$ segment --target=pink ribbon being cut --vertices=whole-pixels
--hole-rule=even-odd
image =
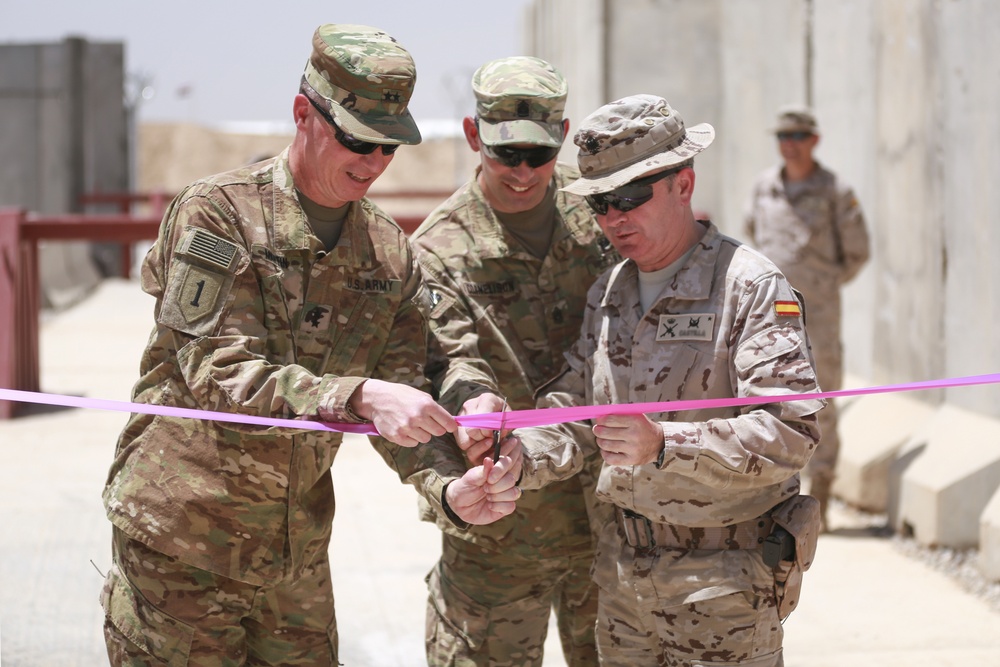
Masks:
[[[463,427],[487,429],[507,428],[512,429],[588,420],[607,415],[631,415],[756,405],[801,400],[822,399],[1000,383],[1000,373],[813,393],[798,393],[778,395],[586,406],[511,411],[457,416],[456,420]],[[307,420],[275,418],[101,399],[97,399],[0,388],[0,400],[155,415],[284,428],[375,435],[379,434],[372,424],[331,423]]]

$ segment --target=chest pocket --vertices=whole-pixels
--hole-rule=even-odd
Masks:
[[[374,365],[370,358],[377,358],[386,343],[392,324],[391,312],[395,311],[384,297],[361,296],[350,310],[339,314],[333,330],[332,349],[340,361],[350,360],[350,367],[340,372],[366,374]]]
[[[296,266],[290,269],[290,261],[259,246],[254,246],[252,257],[253,266],[259,282],[261,305],[263,322],[267,332],[267,346],[269,358],[294,364],[289,310],[287,304],[290,296],[297,297],[301,292],[301,278]]]
[[[342,375],[367,375],[383,351],[393,325],[394,315],[400,307],[401,282],[397,280],[380,281],[384,290],[368,291],[337,287],[328,291],[329,298],[305,302],[296,334],[300,351],[299,363],[316,364],[315,372],[332,372]]]

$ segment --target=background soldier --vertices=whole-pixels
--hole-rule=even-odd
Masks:
[[[568,425],[517,430],[529,452],[521,485],[532,488],[582,469],[581,455],[596,446],[604,460],[595,495],[615,510],[601,530],[594,571],[599,593],[597,640],[602,665],[782,665],[782,618],[795,603],[802,569],[808,567],[818,531],[818,503],[799,494],[799,470],[805,465],[819,436],[815,416],[823,401],[812,399],[745,407],[597,418],[593,429]],[[694,216],[691,205],[695,182],[693,157],[712,143],[715,131],[708,123],[686,128],[681,116],[660,97],[639,94],[609,103],[585,118],[574,138],[582,177],[565,189],[586,196],[603,231],[626,260],[604,274],[590,290],[580,339],[567,354],[568,367],[539,401],[541,407],[784,395],[817,390],[798,305],[791,287],[771,261]],[[764,551],[771,539],[786,550]]]
[[[578,335],[588,286],[614,258],[583,199],[559,190],[578,175],[573,168],[555,162],[570,123],[562,117],[568,88],[562,75],[543,59],[516,56],[485,63],[473,76],[476,116],[463,119],[468,145],[482,157],[473,178],[428,217],[412,238],[437,302],[431,326],[448,353],[450,363],[434,373],[442,405],[456,409],[481,390],[469,382],[490,385],[492,372],[509,409],[533,408],[535,391],[562,366],[562,354]],[[564,653],[569,666],[597,664],[593,631],[597,604],[589,574],[593,550],[587,508],[579,479],[572,479],[522,497],[514,514],[490,526],[462,531],[436,514],[444,533],[441,559],[428,577],[429,591],[427,648],[430,665],[540,665],[550,609],[555,609]],[[471,463],[478,463],[489,450],[488,438],[463,443]],[[468,412],[501,410],[502,402],[465,406]],[[462,319],[442,315],[449,308],[465,313]]]
[[[152,404],[331,422],[372,422],[390,441],[410,447],[457,429],[454,419],[422,389],[430,386],[419,373],[425,361],[427,294],[404,233],[364,196],[401,144],[418,144],[421,135],[406,108],[416,77],[411,56],[386,33],[363,26],[320,25],[292,108],[296,129],[292,144],[276,158],[195,182],[174,199],[142,268],[142,288],[156,298],[155,327],[144,355],[132,400]],[[330,467],[343,437],[339,433],[277,429],[134,414],[120,437],[103,497],[112,524],[114,564],[102,591],[107,645],[112,664],[259,665],[337,665],[337,639],[328,551],[334,504]],[[489,521],[509,513],[518,494],[508,459],[466,472],[463,458],[437,459],[455,447],[434,446],[405,449],[382,442],[381,453],[410,482],[469,523]]]
[[[751,242],[775,263],[794,287],[803,294],[806,307],[806,320],[820,385],[825,392],[842,388],[843,360],[841,336],[841,286],[854,278],[869,258],[869,239],[861,209],[851,188],[835,174],[818,163],[812,155],[820,139],[815,117],[809,109],[798,107],[780,109],[775,133],[783,163],[761,172],[754,184],[744,223],[744,232]],[[810,482],[810,494],[820,500],[825,531],[827,507],[839,452],[837,403],[831,400],[819,415],[822,442],[805,470]]]

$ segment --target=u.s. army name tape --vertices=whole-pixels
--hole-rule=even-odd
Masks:
[[[505,428],[511,429],[587,420],[609,415],[632,415],[744,406],[803,400],[824,399],[1000,383],[1000,373],[811,393],[793,393],[776,395],[621,404],[612,404],[499,412],[457,416],[456,421],[463,427],[487,429]],[[186,418],[271,427],[375,435],[379,434],[372,424],[334,423],[297,419],[274,418],[251,415],[62,395],[0,388],[0,400]]]

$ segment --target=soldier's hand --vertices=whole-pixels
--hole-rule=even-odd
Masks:
[[[520,439],[509,430],[507,430],[508,435],[501,440],[500,447],[501,458],[506,457],[510,459],[511,463],[510,471],[515,475],[515,480],[520,478],[523,462],[523,447]],[[474,460],[472,450],[466,452],[466,456],[469,461],[470,467],[481,465],[487,460],[492,460],[493,453],[492,438],[491,438],[487,449],[476,451]]]
[[[489,457],[479,466],[474,467],[467,471],[463,477],[448,484],[445,495],[449,508],[465,522],[475,525],[483,525],[491,523],[513,512],[522,492],[516,485],[517,474],[512,469],[513,463],[509,457],[502,457],[495,465]]]
[[[381,436],[400,446],[411,447],[428,442],[432,437],[455,432],[459,426],[453,417],[428,394],[415,388],[401,384],[369,379],[362,383],[355,391],[350,400],[351,409],[359,416],[372,422]]]
[[[610,465],[642,465],[656,461],[660,451],[664,446],[662,426],[643,415],[610,415],[597,418],[593,431],[603,459]]]
[[[494,431],[490,429],[472,428],[466,428],[460,426],[455,435],[457,444],[463,451],[470,466],[479,465],[485,456],[492,451]],[[483,414],[503,411],[505,406],[505,400],[491,393],[484,393],[465,402],[458,414],[462,415]],[[504,430],[501,434],[502,438],[509,434],[511,430]]]

